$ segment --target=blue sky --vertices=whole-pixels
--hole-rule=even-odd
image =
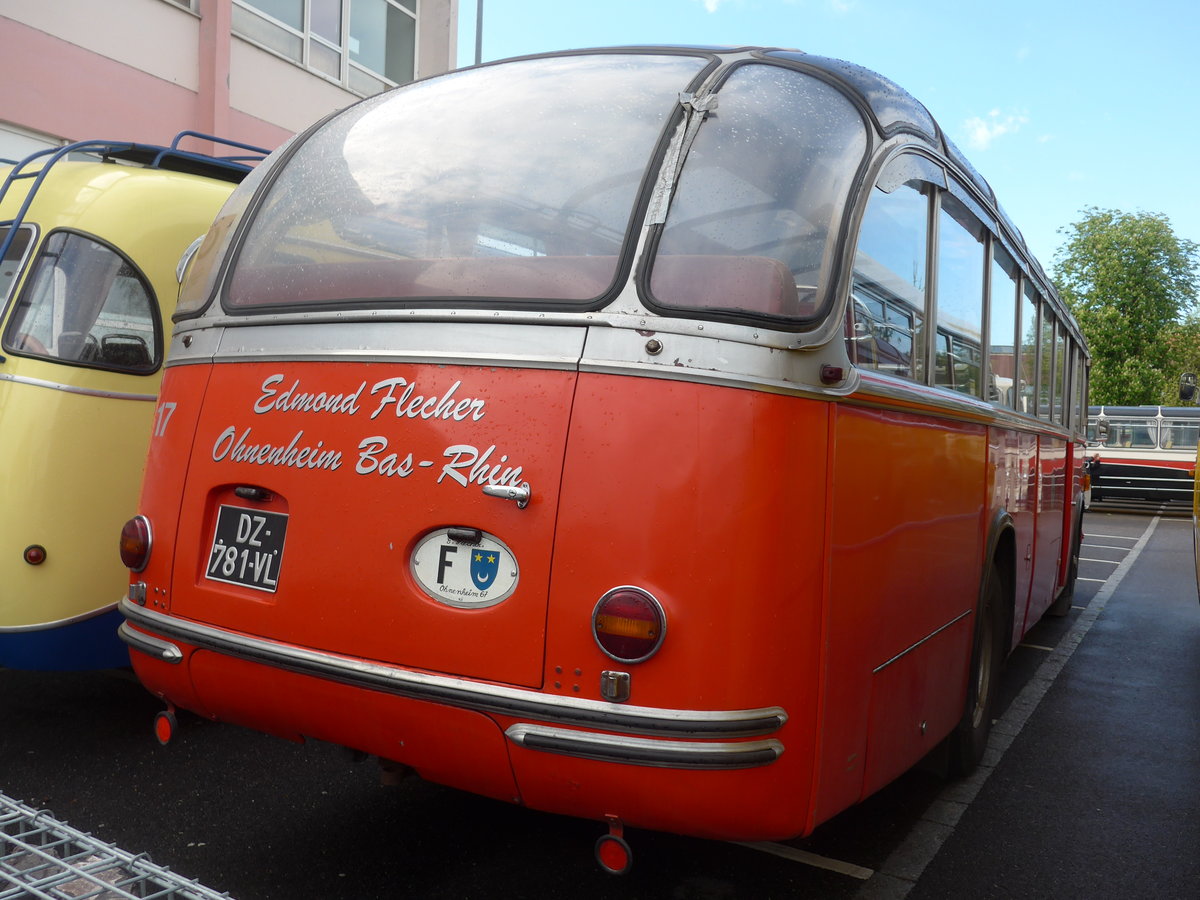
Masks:
[[[1088,206],[1167,215],[1178,237],[1200,242],[1200,4],[1193,0],[1011,0],[979,3],[953,0],[484,0],[482,60],[489,61],[522,54],[587,47],[655,43],[780,46],[850,60],[886,75],[921,100],[989,182],[1047,271],[1065,237],[1057,231],[1077,221]],[[459,65],[474,62],[477,0],[460,0]]]

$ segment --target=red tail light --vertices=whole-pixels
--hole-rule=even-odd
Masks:
[[[145,568],[149,561],[152,543],[150,523],[146,517],[139,515],[126,522],[121,531],[120,544],[120,554],[123,564],[133,572],[140,572]]]
[[[598,602],[592,615],[592,626],[595,639],[602,650],[615,660],[625,663],[634,663],[646,660],[660,648],[665,632],[665,616],[659,601],[642,589],[625,586],[608,591]]]

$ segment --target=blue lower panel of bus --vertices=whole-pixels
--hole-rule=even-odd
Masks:
[[[75,671],[126,667],[130,665],[127,646],[116,635],[123,618],[115,608],[87,619],[54,628],[14,632],[0,632],[0,667],[15,669],[50,671]]]

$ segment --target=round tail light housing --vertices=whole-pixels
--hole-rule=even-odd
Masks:
[[[139,515],[127,521],[121,530],[120,543],[120,556],[123,563],[127,568],[136,573],[144,570],[149,561],[152,542],[151,530],[149,521],[145,516]]]
[[[600,649],[611,658],[622,663],[637,663],[647,660],[657,652],[662,643],[666,628],[665,615],[661,605],[654,596],[642,589],[630,586],[621,586],[606,592],[597,603],[592,616],[593,635]]]

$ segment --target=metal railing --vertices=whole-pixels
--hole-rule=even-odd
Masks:
[[[219,893],[151,862],[145,854],[132,854],[56,820],[47,811],[40,811],[0,794],[0,900],[171,900],[229,900],[228,893]]]
[[[0,261],[4,260],[19,228],[39,188],[54,165],[71,154],[89,154],[99,156],[102,160],[124,158],[141,160],[149,168],[172,168],[171,163],[184,164],[226,179],[237,181],[251,170],[250,162],[259,162],[270,152],[266,149],[193,131],[184,131],[176,135],[169,146],[107,141],[82,141],[59,147],[36,151],[15,164],[0,187],[0,204],[4,200],[13,184],[20,180],[34,179],[15,217],[0,221],[0,227],[9,229],[0,243]],[[243,151],[236,154],[217,156],[180,149],[180,143],[188,137]]]

